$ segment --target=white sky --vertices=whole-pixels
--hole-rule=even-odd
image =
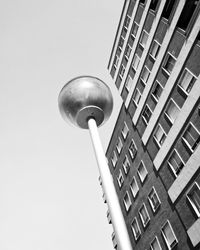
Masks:
[[[98,182],[98,172],[88,131],[68,126],[62,119],[58,111],[57,98],[60,90],[67,81],[76,76],[88,74],[96,76],[111,85],[115,101],[115,114],[119,108],[121,101],[119,97],[107,70],[107,65],[124,1],[116,0],[12,0],[0,0],[0,114],[1,118],[0,141],[0,250],[50,250],[83,249],[92,250],[113,249],[111,238],[111,226],[107,224],[106,208],[101,196],[101,189]],[[100,130],[104,148],[109,138],[115,115]]]

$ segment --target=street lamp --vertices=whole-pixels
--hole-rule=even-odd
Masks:
[[[61,114],[64,119],[81,128],[85,129],[89,129],[98,165],[103,187],[105,193],[108,206],[119,247],[122,250],[132,250],[130,241],[118,198],[114,185],[112,176],[110,173],[100,139],[97,127],[103,124],[108,119],[111,114],[113,106],[113,101],[111,91],[105,83],[96,77],[86,76],[82,76],[73,79],[66,84],[62,89],[59,95],[58,101]]]

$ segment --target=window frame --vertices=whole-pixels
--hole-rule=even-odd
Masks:
[[[132,83],[131,85],[133,79],[132,78],[130,75],[130,73],[127,77],[125,84],[125,87],[129,93]]]
[[[114,149],[113,154],[111,158],[111,160],[113,167],[114,168],[115,168],[118,160],[117,154]]]
[[[154,186],[153,186],[151,190],[148,195],[148,200],[150,205],[153,212],[154,214],[160,206],[161,204],[160,198],[159,197]],[[153,197],[155,195],[158,201],[158,203],[155,207],[152,201],[152,199],[150,195],[151,195],[152,191],[154,195],[152,195]]]
[[[131,63],[131,67],[132,67],[134,71],[136,71],[138,67],[140,62],[140,58],[138,54],[136,52],[135,55],[134,55]],[[136,67],[133,66],[137,65],[136,66]]]
[[[176,63],[177,59],[169,52],[167,52],[167,54],[164,59],[164,64],[163,62],[162,68],[164,71],[165,72],[166,72],[168,76],[171,75],[172,72]],[[169,71],[166,67],[168,63],[168,61],[170,57],[175,60],[174,61],[173,67],[171,71]]]
[[[125,193],[124,198],[123,196],[123,201],[125,208],[126,212],[130,212],[129,211],[132,205],[131,199],[129,194],[128,189]],[[127,197],[128,200],[127,201],[125,197]]]
[[[131,45],[128,43],[126,47],[125,51],[124,55],[125,53],[125,57],[127,60],[131,57],[130,56],[132,49]]]
[[[116,144],[116,148],[119,155],[120,155],[121,152],[123,147],[123,143],[120,137],[119,136]]]
[[[180,108],[173,98],[170,98],[170,99],[167,104],[166,108],[164,112],[165,115],[172,125],[173,125],[178,116],[178,114],[179,114],[181,109]],[[175,105],[173,106],[177,108],[176,111],[177,112],[179,113],[177,114],[175,118],[169,114],[168,110],[170,106],[171,102],[172,103]]]
[[[194,182],[192,186],[190,188],[186,194],[187,199],[189,202],[191,206],[198,218],[200,218],[200,210],[198,210],[198,209],[194,202],[189,196],[191,192],[192,192],[195,187],[195,185],[198,189],[200,193],[200,188],[198,183],[196,182]]]
[[[146,85],[149,79],[151,72],[146,65],[145,65],[141,73],[140,79],[141,79],[144,84],[145,85]],[[145,74],[145,78],[144,80],[143,75],[145,70],[147,73],[147,77]]]
[[[122,133],[122,136],[124,140],[126,139],[129,133],[129,128],[126,122],[124,122],[124,125],[123,128],[121,132]],[[126,128],[126,129],[125,128]],[[124,131],[125,130],[125,131]]]
[[[136,106],[136,108],[139,104],[142,94],[138,88],[136,87],[134,92],[133,95],[132,99],[134,103]],[[139,96],[138,100],[137,98],[138,101],[137,101],[133,98],[136,97]]]
[[[132,139],[128,149],[130,156],[132,160],[136,157],[137,153],[137,148],[135,143],[133,139]],[[133,143],[135,150],[135,151],[133,154],[130,148]]]
[[[133,221],[131,223],[131,227],[135,240],[137,241],[141,234],[141,231],[136,217],[134,217]],[[135,229],[133,225],[133,222],[135,221],[137,226],[138,232],[138,234],[136,234]]]
[[[122,65],[121,63],[121,66],[119,72],[119,76],[122,80],[125,73],[126,68],[123,63]]]
[[[143,160],[141,160],[138,166],[137,171],[138,175],[140,179],[141,183],[145,183],[144,182],[146,179],[148,175],[148,172],[144,163]],[[142,176],[140,171],[139,170],[139,169],[142,165],[143,167],[143,168],[145,171],[145,176]]]
[[[157,80],[156,80],[153,86],[151,93],[151,95],[156,102],[158,102],[160,98],[161,94],[162,96],[163,87],[159,81]],[[158,97],[154,94],[157,86],[159,85],[162,90],[160,96]]]
[[[181,138],[182,138],[182,139],[186,145],[188,149],[189,149],[191,153],[193,153],[199,145],[199,142],[197,145],[196,143],[200,136],[200,132],[192,122],[189,122],[189,123],[184,132]],[[196,130],[196,131],[199,135],[198,139],[195,141],[196,147],[193,149],[190,144],[184,136],[187,131],[190,125],[191,126]]]
[[[127,175],[130,169],[130,163],[129,159],[127,155],[126,154],[122,164],[124,171],[125,174]]]
[[[139,191],[139,187],[135,176],[134,175],[130,185],[131,192],[134,198],[136,197]],[[134,191],[132,184],[135,183],[136,189],[136,191]]]
[[[148,104],[146,104],[142,113],[142,118],[147,126],[147,124],[148,124],[151,118],[152,113],[153,113]],[[145,111],[147,107],[148,111],[150,111],[151,115],[149,115],[151,116],[147,115],[148,119],[147,121],[145,114],[144,116],[144,113],[147,114]]]
[[[168,249],[170,250],[174,248],[178,243],[178,241],[173,229],[170,222],[169,221],[168,219],[163,225],[161,228],[161,232],[166,244]],[[171,245],[169,243],[163,229],[166,225],[167,224],[168,224],[174,237],[174,240]]]
[[[179,78],[178,82],[178,86],[186,95],[190,95],[189,94],[195,83],[197,79],[197,77],[187,68],[185,68]],[[182,85],[184,78],[186,72],[190,74],[192,77],[192,78],[190,82],[189,83],[186,88],[182,86]],[[194,80],[194,82],[192,84],[192,86],[190,86],[191,81],[192,81]],[[189,91],[187,91],[188,89],[189,86]]]
[[[152,243],[151,241],[150,246],[151,250],[155,250],[155,247],[154,249],[152,245],[153,243],[155,240],[157,242],[160,249],[161,250],[162,250],[160,243],[157,236],[152,240]]]
[[[158,125],[156,127],[155,131],[153,135],[153,137],[159,147],[160,148],[163,144],[167,136],[167,135],[160,123],[158,123]],[[156,135],[156,131],[158,131],[158,128],[159,126],[162,132],[162,135],[159,141],[158,140],[155,135]],[[163,139],[163,134],[164,136],[164,141],[161,143],[160,144],[161,138],[163,141],[162,137]]]
[[[173,173],[176,178],[177,178],[177,177],[183,168],[184,168],[185,164],[185,163],[180,155],[176,149],[174,148],[171,154],[170,155],[169,159],[168,157],[167,163]],[[178,154],[177,155],[182,163],[183,163],[183,166],[179,168],[178,166],[178,170],[180,171],[175,171],[175,170],[173,166],[169,161],[171,158],[174,152],[176,153],[174,154]]]
[[[150,221],[150,217],[146,206],[145,203],[143,203],[139,210],[139,215],[144,228],[146,228],[148,224]],[[147,217],[147,221],[144,221],[144,220],[143,216],[141,212],[142,208],[143,208],[145,212]]]
[[[138,32],[139,24],[135,21],[134,20],[131,30],[131,36],[134,38],[136,38],[137,32]],[[133,33],[133,29],[135,31],[135,29],[133,28],[137,27],[136,30],[136,32]],[[134,35],[134,33],[135,33],[135,34]]]
[[[144,48],[145,48],[146,45],[149,37],[149,33],[145,30],[143,28],[140,38],[139,43],[143,49]],[[144,40],[146,40],[144,44],[143,41],[143,40],[145,36],[144,37],[144,33],[146,35],[146,39]]]
[[[127,31],[130,24],[131,18],[129,15],[126,15],[125,20],[124,20],[124,27]],[[127,22],[127,20],[129,21]],[[128,23],[128,24],[127,24]]]
[[[153,40],[151,48],[149,54],[154,60],[156,60],[159,52],[160,50],[161,45],[157,40]],[[157,45],[156,50],[156,52],[152,53],[154,50],[155,46],[152,45],[156,44]]]
[[[121,188],[123,185],[124,181],[124,177],[121,169],[119,169],[119,172],[117,178],[119,188]]]

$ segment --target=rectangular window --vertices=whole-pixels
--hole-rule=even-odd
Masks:
[[[142,183],[143,183],[146,178],[148,173],[146,168],[143,162],[142,160],[138,168],[138,174]]]
[[[166,137],[166,133],[165,132],[160,124],[158,124],[158,125],[155,132],[154,137],[154,138],[156,141],[159,147],[161,147],[164,142]]]
[[[151,0],[150,9],[155,10],[157,6],[158,2],[158,0]]]
[[[131,191],[132,193],[134,198],[135,198],[139,190],[139,188],[135,177],[133,177],[133,179],[130,185]]]
[[[190,123],[187,128],[184,134],[183,135],[183,139],[186,144],[186,145],[189,149],[191,152],[195,152],[194,151],[197,147],[199,145],[200,139],[200,133],[195,126],[191,123]]]
[[[177,24],[177,26],[184,30],[186,30],[189,24],[195,10],[199,2],[199,0],[188,0],[190,1],[186,1],[183,9]]]
[[[169,221],[167,221],[164,225],[161,230],[165,241],[168,248],[168,249],[172,249],[178,242],[173,230]]]
[[[140,42],[141,46],[144,48],[146,45],[148,38],[148,33],[144,30],[143,30],[141,35]]]
[[[111,158],[112,164],[114,168],[115,168],[117,161],[117,155],[115,151],[113,151],[113,156]]]
[[[187,194],[187,198],[189,201],[193,209],[199,218],[200,216],[200,190],[199,185],[195,182],[192,187]]]
[[[147,124],[148,124],[152,114],[152,112],[148,105],[146,105],[142,114],[142,117],[146,125]]]
[[[126,155],[124,160],[123,163],[123,168],[126,175],[129,171],[130,169],[130,163],[127,155]]]
[[[116,146],[117,150],[120,155],[123,145],[121,138],[119,136]]]
[[[124,139],[126,139],[129,132],[129,129],[126,123],[127,122],[124,122],[124,126],[122,130],[122,135]]]
[[[168,53],[165,60],[163,67],[168,74],[172,74],[171,73],[174,67],[176,60],[173,56]]]
[[[174,148],[174,150],[168,161],[168,163],[173,172],[176,177],[177,177],[180,172],[184,166],[184,163],[177,151]]]
[[[123,78],[125,71],[125,67],[122,63],[119,74],[120,78]]]
[[[142,72],[141,77],[142,81],[146,84],[148,81],[150,74],[150,70],[145,66]]]
[[[156,81],[153,87],[152,94],[153,97],[156,101],[157,103],[159,99],[163,90],[163,88],[159,82],[157,81]]]
[[[150,52],[150,54],[153,59],[156,59],[160,49],[160,44],[155,40],[154,39]]]
[[[124,26],[127,30],[128,29],[130,22],[130,18],[131,20],[130,16],[127,15],[125,19]]]
[[[171,123],[172,124],[173,124],[177,117],[180,111],[179,107],[177,105],[173,99],[170,99],[169,103],[168,104],[167,108],[165,112],[165,114],[168,118]]]
[[[162,250],[162,249],[159,242],[157,237],[155,237],[150,246],[151,246],[151,250]]]
[[[133,98],[132,98],[136,106],[138,106],[139,103],[141,98],[141,94],[138,88],[136,88],[133,95]]]
[[[116,69],[119,62],[119,57],[120,56],[116,55],[114,61],[114,66]]]
[[[124,42],[124,37],[122,35],[119,40],[119,45],[117,46],[121,49],[119,50],[122,50]]]
[[[136,217],[135,217],[131,224],[131,226],[135,240],[137,240],[139,237],[141,233],[138,223]]]
[[[128,212],[132,204],[131,201],[130,196],[127,190],[126,192],[123,200],[124,202],[125,208],[127,212]]]
[[[129,74],[126,80],[125,85],[125,86],[128,91],[130,90],[132,83],[133,80]]]
[[[181,76],[179,82],[178,80],[178,85],[188,94],[191,90],[196,80],[196,77],[190,72],[189,72],[186,68]]]
[[[125,57],[128,59],[130,57],[131,51],[132,49],[130,45],[128,44],[125,51]]]
[[[150,220],[150,218],[146,207],[144,203],[143,204],[141,208],[140,207],[139,214],[143,225],[145,228]]]
[[[131,34],[135,39],[138,29],[139,25],[135,22],[134,22],[132,26],[132,30]]]
[[[119,187],[121,188],[124,182],[124,178],[121,170],[120,168],[119,173],[117,179]]]
[[[148,199],[150,204],[153,211],[154,212],[157,210],[160,205],[160,203],[161,203],[154,187],[153,187],[150,192],[148,196]]]
[[[140,60],[139,56],[137,55],[139,54],[135,54],[132,61],[132,68],[136,71],[138,67]]]
[[[133,159],[134,159],[137,153],[137,149],[135,144],[133,140],[132,140],[129,146],[129,152],[132,160]]]

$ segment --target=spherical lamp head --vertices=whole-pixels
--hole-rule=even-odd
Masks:
[[[88,119],[94,118],[98,126],[102,125],[109,117],[111,114],[113,106],[113,100],[111,92],[107,85],[102,81],[96,77],[88,76],[82,76],[73,79],[68,82],[62,89],[59,95],[58,102],[60,111],[62,116],[64,120],[69,121],[73,124],[84,129],[88,129]]]

